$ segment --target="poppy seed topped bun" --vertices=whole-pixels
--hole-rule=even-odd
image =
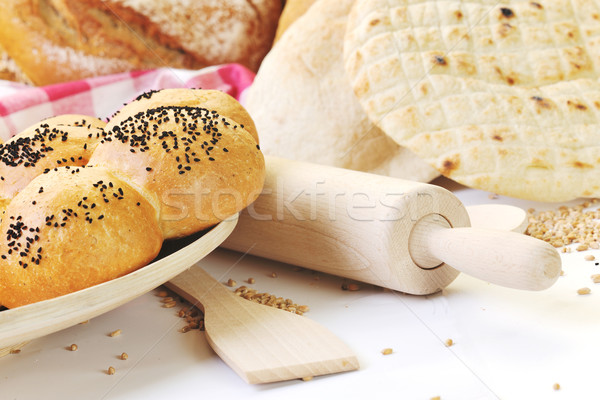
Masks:
[[[234,98],[222,92],[190,89],[171,89],[147,94],[124,106],[107,124],[106,130],[109,135],[97,148],[90,160],[90,165],[102,166],[124,177],[152,194],[151,202],[160,210],[160,225],[165,239],[181,237],[207,228],[236,213],[254,201],[261,191],[265,174],[264,158],[258,146],[255,128],[249,115]]]

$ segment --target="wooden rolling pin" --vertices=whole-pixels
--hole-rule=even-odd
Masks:
[[[413,294],[423,295],[437,292],[452,282],[461,271],[489,282],[518,289],[541,290],[550,287],[558,278],[561,268],[560,256],[552,246],[540,240],[517,233],[471,228],[467,211],[459,199],[446,189],[437,186],[337,168],[267,157],[267,176],[263,192],[256,201],[241,214],[238,225],[222,246],[226,248]]]

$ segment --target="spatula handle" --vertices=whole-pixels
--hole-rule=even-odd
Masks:
[[[237,228],[224,243],[224,247],[413,294],[429,294],[441,290],[455,279],[460,270],[498,284],[526,289],[538,290],[548,287],[558,276],[560,269],[560,259],[555,249],[546,243],[535,239],[524,239],[518,234],[509,237],[493,232],[483,248],[474,247],[473,243],[482,243],[475,234],[460,242],[454,228],[469,227],[469,218],[464,205],[450,192],[437,186],[314,164],[267,157],[267,175],[263,193],[241,216]],[[416,245],[411,238],[414,228],[432,215],[441,216],[447,223],[448,233],[436,232],[425,247]],[[454,257],[462,253],[480,255],[479,260],[485,260],[494,241],[497,254],[511,254],[517,241],[523,253],[548,255],[543,258],[517,259],[507,275],[499,272],[506,267],[509,258],[499,259],[495,256],[498,262],[476,262],[474,257]],[[436,241],[452,238],[453,256],[437,253]],[[420,266],[418,261],[426,257],[436,259],[434,267]]]
[[[181,273],[164,284],[170,289],[177,293],[189,302],[200,309],[205,313],[205,307],[213,309],[217,309],[234,305],[236,301],[231,292],[198,265],[194,265],[189,269]]]

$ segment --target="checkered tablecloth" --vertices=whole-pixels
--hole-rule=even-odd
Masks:
[[[107,119],[123,105],[146,91],[168,88],[197,88],[221,90],[240,100],[254,78],[254,74],[243,66],[236,64],[228,64],[194,71],[165,68],[124,73],[40,87],[33,87],[0,80],[0,138],[4,141],[31,125],[47,117],[64,114],[82,114]]]

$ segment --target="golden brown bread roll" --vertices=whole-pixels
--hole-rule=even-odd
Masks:
[[[4,0],[0,14],[0,44],[36,86],[125,71],[168,66],[172,67],[197,69],[205,66],[236,62],[256,71],[262,59],[271,47],[281,9],[281,0],[18,0]]]
[[[224,115],[242,125],[254,138],[258,144],[259,141],[255,123],[243,106],[232,97],[218,90],[163,89],[158,91],[155,90],[147,92],[141,95],[122,109],[117,111],[110,119],[110,125],[107,130],[110,131],[112,127],[118,125],[128,118],[140,112],[144,112],[149,109],[167,105],[183,107],[189,106],[193,107],[200,106],[204,108],[218,110],[219,114]]]
[[[90,165],[102,166],[122,176],[153,194],[152,202],[160,211],[160,226],[166,239],[188,235],[213,225],[240,210],[255,200],[262,188],[265,174],[264,159],[259,149],[252,120],[236,100],[223,92],[185,89],[168,89],[143,96],[125,106],[105,127],[111,138],[102,142],[95,151],[90,160]],[[240,121],[245,121],[254,134],[250,133]]]
[[[46,119],[33,125],[11,138],[0,147],[0,215],[14,196],[32,180],[46,170],[61,166],[79,166],[86,165],[100,139],[104,136],[103,128],[107,123],[93,117],[72,114],[74,115],[63,115]]]
[[[86,120],[85,127],[57,125],[56,130],[81,129],[97,133],[96,147],[87,166],[63,166],[43,169],[26,167],[28,173],[39,173],[8,203],[0,227],[0,305],[11,308],[65,294],[121,276],[145,265],[157,255],[164,239],[183,236],[207,228],[236,213],[253,201],[262,189],[265,172],[264,160],[254,136],[235,120],[220,114],[221,109],[253,126],[247,114],[233,98],[220,92],[180,89],[173,91],[148,93],[123,108],[105,130]],[[67,141],[52,139],[53,150],[48,154],[65,153],[72,144],[71,130]],[[15,152],[15,163],[24,165],[30,152],[25,151]],[[170,102],[190,98],[198,100],[195,105],[173,106]],[[72,123],[80,120],[72,116],[55,117],[53,122]],[[44,130],[48,121],[35,125]],[[36,136],[36,142],[49,144]],[[141,109],[140,104],[151,105]]]
[[[105,169],[85,167],[61,167],[39,176],[17,195],[7,208],[5,216],[0,224],[1,245],[0,250],[0,304],[11,308],[69,293],[121,276],[150,262],[159,252],[163,240],[156,219],[156,211],[143,195]]]

